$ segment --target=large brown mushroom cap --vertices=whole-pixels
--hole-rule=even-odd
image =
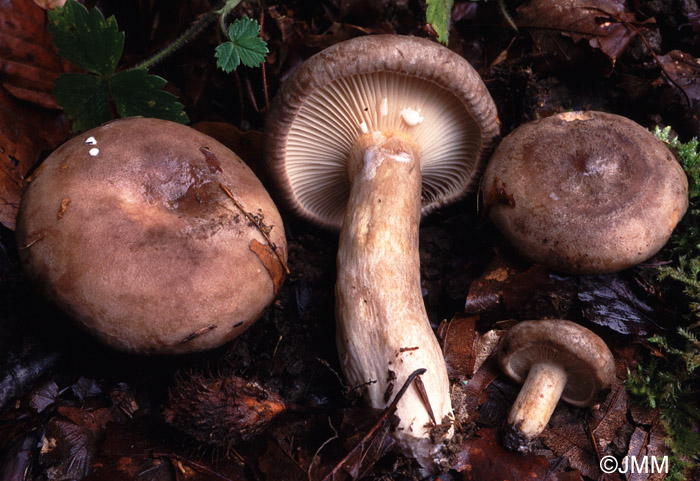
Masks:
[[[341,226],[350,189],[347,161],[355,142],[361,135],[376,132],[399,132],[409,134],[419,148],[423,181],[422,204],[423,215],[474,190],[498,130],[496,108],[480,77],[464,58],[428,39],[392,35],[377,35],[356,38],[336,44],[313,56],[293,72],[277,94],[267,119],[265,149],[267,163],[281,196],[295,213],[321,225],[336,229]]]
[[[241,334],[269,305],[281,280],[279,264],[286,261],[286,244],[282,222],[275,206],[260,182],[239,157],[210,137],[188,127],[163,120],[136,118],[112,122],[72,138],[48,157],[22,198],[16,232],[20,254],[27,274],[45,294],[93,334],[115,348],[138,353],[178,353],[208,349],[219,345]],[[259,219],[260,226],[255,225],[245,213]],[[275,250],[260,230],[266,230]]]
[[[537,363],[547,362],[561,366],[567,374],[567,382],[560,398],[574,406],[587,407],[597,403],[609,390],[615,380],[615,362],[612,354],[603,340],[591,331],[573,322],[566,320],[541,320],[539,321],[523,321],[511,328],[501,339],[498,354],[498,362],[504,373],[520,384],[524,383],[531,366]]]
[[[617,271],[637,264],[649,258],[663,246],[687,208],[687,178],[671,152],[653,134],[634,122],[621,116],[600,112],[568,112],[522,125],[503,139],[489,162],[482,181],[482,191],[493,222],[523,257],[561,271],[575,273],[597,273]]]

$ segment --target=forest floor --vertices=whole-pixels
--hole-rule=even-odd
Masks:
[[[237,480],[419,479],[415,463],[390,450],[390,419],[365,407],[352,386],[344,383],[335,348],[334,291],[337,237],[284,213],[291,272],[272,307],[243,336],[215,351],[174,358],[144,358],[117,353],[95,342],[37,294],[24,277],[14,241],[14,215],[25,178],[42,158],[70,136],[69,123],[51,98],[51,79],[73,67],[59,59],[51,44],[43,9],[29,0],[0,1],[0,39],[9,38],[0,51],[0,126],[3,204],[0,209],[0,384],[6,388],[0,409],[0,480],[41,479]],[[420,249],[424,301],[448,363],[459,430],[454,459],[440,480],[618,480],[622,474],[603,475],[598,465],[602,456],[662,456],[669,453],[660,412],[632,403],[625,388],[625,377],[653,352],[646,337],[675,330],[677,319],[674,302],[663,295],[655,270],[662,257],[620,273],[595,276],[560,275],[519,259],[478,211],[473,196],[432,215],[421,224]],[[504,135],[527,121],[568,110],[601,110],[626,116],[646,127],[671,126],[683,141],[700,136],[700,10],[694,0],[569,0],[505,1],[506,16],[497,1],[455,2],[448,47],[467,58],[481,75],[497,105]],[[341,40],[365,34],[392,33],[429,37],[422,0],[326,0],[314,1],[244,0],[233,14],[258,19],[270,51],[264,69],[242,67],[229,76],[216,68],[213,52],[222,36],[212,27],[151,71],[169,80],[166,89],[178,95],[192,123],[234,149],[266,183],[260,159],[266,106],[290,71],[311,55]],[[614,351],[618,378],[606,402],[591,411],[560,404],[534,453],[522,456],[503,450],[499,431],[519,387],[501,375],[490,357],[483,364],[478,351],[489,348],[489,337],[522,319],[569,318],[597,332]],[[209,0],[87,1],[115,18],[127,37],[123,65],[134,65],[166,45],[213,6]],[[220,403],[266,403],[262,391],[279,394],[288,408],[268,425],[243,439],[220,428]],[[174,414],[191,398],[201,399],[202,432],[187,434]],[[258,387],[250,399],[229,399],[219,383],[223,378]],[[663,473],[638,473],[634,479],[663,480]],[[697,468],[688,479],[700,479]]]

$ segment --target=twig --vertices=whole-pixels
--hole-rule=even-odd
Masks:
[[[220,183],[220,187],[232,201],[236,206],[248,219],[255,226],[265,239],[268,244],[272,249],[286,273],[290,275],[290,271],[282,256],[279,252],[276,244],[272,242],[267,232],[260,226],[258,221],[250,213],[245,210],[228,187]]]
[[[364,445],[385,422],[396,409],[398,403],[410,385],[416,377],[427,371],[424,367],[415,371],[409,375],[406,381],[396,395],[390,405],[386,408],[384,412],[377,422],[371,427],[367,433],[358,444],[358,446]],[[349,461],[355,450],[353,448],[321,481],[332,481],[335,477],[336,473]]]

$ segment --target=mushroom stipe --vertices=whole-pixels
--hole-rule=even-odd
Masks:
[[[422,392],[414,381],[398,403],[396,413],[400,423],[393,434],[404,453],[420,462],[424,474],[434,473],[442,458],[441,443],[431,441],[431,427],[453,419],[447,372],[442,352],[429,323],[422,298],[418,245],[418,227],[422,215],[472,192],[499,131],[495,104],[475,70],[461,56],[427,39],[379,34],[340,42],[310,58],[290,75],[271,104],[265,127],[265,160],[278,194],[291,211],[324,227],[340,230],[336,292],[336,338],[341,364],[349,385],[361,387],[371,406],[385,409],[394,384],[403,383],[415,369],[424,368]],[[447,428],[445,439],[454,432]]]

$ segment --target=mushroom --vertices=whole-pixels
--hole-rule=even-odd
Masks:
[[[428,369],[421,377],[425,398],[414,383],[399,402],[396,413],[400,421],[395,436],[404,452],[418,460],[427,473],[434,469],[436,445],[430,441],[430,427],[452,418],[448,377],[443,356],[427,317],[421,294],[418,242],[418,229],[421,216],[472,191],[499,129],[495,105],[479,76],[464,58],[430,40],[392,35],[378,35],[351,39],[337,44],[313,56],[293,72],[277,94],[267,118],[265,152],[267,165],[287,206],[297,214],[320,225],[341,230],[337,260],[336,308],[337,342],[342,368],[351,387],[362,387],[372,408],[385,408],[411,373],[419,368]]]
[[[591,331],[573,322],[565,320],[520,321],[500,339],[498,355],[498,362],[505,375],[523,385],[508,415],[504,446],[510,450],[524,453],[529,451],[533,442],[546,426],[560,398],[569,404],[579,407],[589,407],[604,399],[615,379],[615,365],[613,356],[603,340]]]
[[[238,156],[207,135],[183,125],[158,119],[134,118],[111,122],[69,140],[46,159],[24,193],[19,210],[16,237],[25,272],[39,289],[88,331],[115,348],[141,354],[172,354],[211,349],[241,334],[270,304],[285,275],[286,245],[282,221],[273,202],[258,179]]]
[[[625,269],[648,259],[666,243],[672,231],[687,209],[687,181],[683,170],[670,151],[653,134],[629,119],[608,113],[590,111],[564,113],[524,124],[505,137],[493,154],[482,179],[482,191],[491,220],[515,249],[526,259],[567,273],[605,273]]]

